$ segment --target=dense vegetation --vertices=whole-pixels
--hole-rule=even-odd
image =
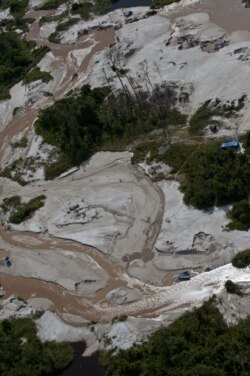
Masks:
[[[9,376],[55,376],[68,365],[73,359],[73,350],[70,345],[62,343],[48,342],[43,343],[37,338],[35,324],[29,319],[13,319],[0,322],[0,375]]]
[[[243,200],[247,200],[250,190],[250,166],[248,153],[242,154],[238,154],[231,150],[221,150],[218,142],[208,142],[205,144],[172,144],[165,153],[160,154],[157,152],[159,145],[152,144],[151,154],[150,159],[165,162],[173,168],[173,173],[181,172],[185,176],[181,181],[181,188],[184,193],[184,200],[187,205],[191,205],[199,209],[203,209],[215,206],[225,205]],[[242,211],[234,209],[228,214],[234,221],[239,217],[241,222],[248,223],[249,217],[249,211],[245,211],[245,207],[242,203],[238,206],[243,207]],[[143,154],[142,151],[145,144],[139,145],[135,148],[135,158],[141,158]],[[149,151],[146,147],[145,151]]]
[[[243,295],[240,287],[236,284],[230,280],[228,280],[225,282],[225,286],[226,290],[229,294],[235,294],[241,296]]]
[[[28,42],[20,37],[17,33],[13,32],[5,32],[0,34],[0,52],[1,50],[0,59],[0,100],[5,99],[9,97],[9,88],[14,84],[23,78],[24,78],[31,68],[36,65],[48,50],[48,48],[46,47],[35,48],[35,42]]]
[[[200,308],[185,314],[171,325],[167,328],[160,329],[152,335],[147,342],[129,349],[119,351],[117,355],[112,356],[111,352],[103,354],[102,361],[108,376],[187,376],[248,376],[250,364],[250,349],[249,345],[250,333],[250,316],[237,325],[229,328],[218,310],[210,300]]]
[[[89,157],[98,150],[108,148],[112,150],[117,149],[124,149],[129,142],[133,141],[135,137],[155,129],[164,127],[170,124],[185,123],[186,117],[173,109],[175,102],[169,104],[167,94],[160,99],[164,101],[164,105],[160,103],[156,104],[156,99],[153,94],[149,99],[142,96],[139,103],[133,98],[122,93],[118,95],[110,94],[109,88],[98,88],[91,90],[89,86],[84,86],[81,90],[80,95],[71,96],[57,102],[51,107],[41,112],[35,126],[36,133],[42,136],[45,142],[56,146],[60,151],[60,155],[57,162],[46,167],[45,173],[47,178],[53,178],[72,166],[78,165]]]
[[[2,205],[0,206],[4,214],[9,213],[10,213],[9,220],[10,222],[15,224],[19,224],[28,218],[37,210],[44,206],[44,201],[47,197],[43,195],[39,195],[41,196],[38,196],[26,203],[21,203],[21,199],[20,196],[14,196],[7,198],[4,199]]]
[[[233,266],[237,267],[238,268],[244,268],[250,265],[250,248],[239,253],[235,256],[234,257],[232,261]]]

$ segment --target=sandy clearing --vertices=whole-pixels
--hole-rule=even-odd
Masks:
[[[228,222],[226,215],[228,208],[215,208],[211,211],[204,212],[187,206],[183,203],[183,195],[179,189],[179,183],[172,181],[167,181],[159,183],[165,195],[165,209],[162,227],[156,243],[156,249],[161,252],[156,252],[156,256],[153,261],[155,266],[162,270],[174,270],[204,266],[217,267],[230,261],[236,252],[248,248],[250,237],[250,231],[246,232],[238,231],[225,231],[225,227]],[[200,240],[193,241],[198,233],[202,234]],[[195,253],[190,250],[195,248],[199,251]]]
[[[130,152],[123,153],[98,153],[90,161],[87,166],[66,177],[60,179],[60,183],[58,187],[58,180],[41,183],[39,182],[32,185],[16,189],[12,183],[11,195],[20,194],[26,198],[33,197],[35,191],[36,195],[43,194],[47,197],[45,207],[38,211],[33,218],[14,228],[24,231],[47,232],[61,238],[76,240],[82,243],[93,245],[109,255],[115,260],[121,261],[123,256],[137,252],[144,253],[151,251],[156,240],[159,231],[164,208],[163,197],[160,188],[154,184],[140,171],[130,164]],[[10,185],[3,195],[10,195]],[[70,208],[76,206],[78,210]]]

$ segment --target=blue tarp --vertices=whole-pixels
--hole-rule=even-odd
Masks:
[[[178,279],[181,280],[186,280],[190,279],[191,275],[190,277],[190,272],[188,271],[183,271],[185,272],[180,272],[178,276]]]
[[[238,141],[236,140],[234,140],[229,142],[223,143],[222,143],[220,147],[222,148],[220,149],[238,149],[240,145]]]
[[[133,14],[133,13],[130,9],[128,12],[127,10],[124,14],[125,17],[127,18],[132,16]]]

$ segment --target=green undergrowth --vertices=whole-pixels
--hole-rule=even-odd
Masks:
[[[52,76],[49,72],[43,71],[41,71],[40,68],[36,67],[31,70],[31,71],[27,73],[23,81],[24,84],[28,84],[34,81],[41,80],[46,83],[47,83],[54,78]]]
[[[74,355],[73,349],[69,344],[52,342],[42,342],[37,336],[36,324],[30,319],[9,319],[0,322],[0,374],[6,376],[53,376],[57,375],[72,362]]]
[[[23,136],[19,141],[12,143],[12,147],[15,149],[16,148],[25,148],[28,144],[28,140],[26,136]]]
[[[250,249],[247,249],[239,253],[235,256],[234,257],[232,261],[233,266],[234,266],[238,268],[244,268],[250,265]]]
[[[10,166],[6,166],[4,169],[0,170],[0,177],[6,178],[15,181],[22,186],[26,185],[26,182],[23,180],[22,175],[19,171],[16,171],[16,167],[18,167],[18,163],[22,162],[22,160],[20,157],[19,161],[14,161]]]
[[[168,328],[163,328],[157,331],[150,336],[147,341],[140,345],[136,345],[126,350],[112,351],[103,353],[101,357],[107,376],[150,376],[154,375],[159,376],[249,376],[250,358],[249,340],[250,334],[250,316],[236,324],[238,325],[228,327],[218,309],[211,298],[209,301],[204,303],[203,306],[185,314],[175,321]]]
[[[245,103],[247,96],[243,95],[237,100],[230,101],[222,104],[218,98],[214,101],[209,100],[202,104],[197,110],[191,117],[189,123],[189,131],[190,135],[195,136],[201,136],[205,127],[209,125],[219,125],[219,120],[216,119],[216,116],[224,117],[225,118],[230,117],[237,114],[243,107]]]
[[[61,21],[66,17],[68,16],[68,12],[67,10],[58,15],[44,16],[39,19],[39,25],[41,26],[46,23]]]
[[[189,123],[189,133],[192,135],[201,135],[203,130],[207,125],[211,124],[215,124],[218,123],[214,120],[212,120],[212,116],[220,115],[220,110],[209,107],[209,105],[205,103],[200,107],[198,109],[191,117]]]
[[[51,10],[56,9],[61,5],[68,2],[68,0],[49,0],[47,1],[41,5],[39,9],[42,10]]]
[[[32,67],[34,67],[49,50],[46,46],[37,48],[35,42],[28,42],[15,32],[4,32],[0,34],[0,52],[1,50],[0,59],[0,100],[8,99],[10,96],[9,91],[10,87],[25,77]]]
[[[36,210],[37,210],[44,206],[44,202],[46,198],[46,196],[42,195],[40,195],[29,201],[25,203],[22,203],[21,200],[20,196],[14,196],[9,198],[5,198],[1,206],[1,210],[2,210],[4,214],[9,213],[9,222],[13,223],[14,224],[19,224],[32,216]]]

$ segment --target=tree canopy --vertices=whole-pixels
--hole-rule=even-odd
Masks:
[[[106,87],[92,89],[87,85],[82,87],[80,93],[58,101],[51,107],[41,111],[35,126],[36,133],[42,136],[44,141],[57,147],[60,152],[57,162],[46,167],[46,178],[53,178],[72,166],[78,165],[88,158],[96,152],[101,149],[117,150],[122,149],[124,150],[129,142],[133,141],[136,136],[146,133],[154,129],[161,128],[169,124],[183,124],[186,120],[186,116],[181,114],[174,108],[175,102],[169,104],[169,93],[164,93],[165,102],[157,107],[154,102],[157,98],[155,93],[149,99],[141,94],[140,100],[132,97],[126,93],[111,94],[110,89]],[[142,100],[144,104],[142,107]]]
[[[159,330],[150,336],[149,340],[141,345],[135,346],[127,350],[120,350],[115,356],[112,352],[104,353],[102,357],[102,362],[106,370],[107,376],[186,376],[248,376],[250,365],[250,350],[249,346],[250,332],[250,319],[249,315],[245,320],[240,321],[239,324],[232,327],[228,327],[219,311],[215,306],[212,301],[208,301],[200,308],[185,314],[168,327]]]
[[[73,359],[73,350],[70,345],[63,343],[48,342],[42,343],[38,338],[36,334],[36,325],[29,319],[12,319],[0,321],[0,375],[9,376],[53,376],[57,375],[59,371],[63,370]]]

